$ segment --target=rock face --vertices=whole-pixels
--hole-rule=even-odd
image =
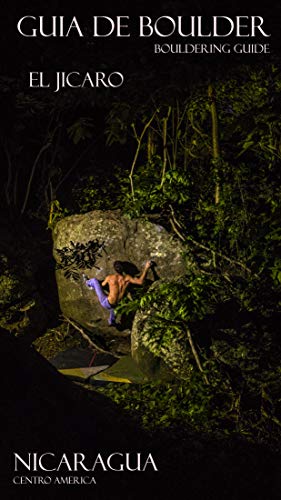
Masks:
[[[157,302],[152,306],[146,307],[136,313],[133,324],[131,339],[131,353],[133,358],[140,368],[143,373],[151,380],[161,380],[163,381],[175,378],[182,379],[188,379],[192,368],[192,363],[190,363],[190,350],[185,332],[176,332],[175,336],[167,340],[163,337],[163,333],[158,329],[155,333],[155,328],[151,331],[152,322],[157,308]],[[151,288],[157,289],[163,283],[163,279],[154,283]]]
[[[85,272],[89,278],[97,277],[101,282],[106,275],[113,272],[113,261],[118,260],[126,263],[129,274],[136,274],[141,271],[146,260],[153,260],[156,264],[155,271],[149,270],[147,277],[152,282],[159,278],[169,278],[184,274],[186,270],[186,265],[181,244],[176,240],[161,226],[149,222],[137,220],[131,220],[121,215],[120,211],[93,211],[86,214],[67,217],[57,223],[53,231],[54,249],[53,254],[58,264],[62,266],[63,249],[67,252],[72,248],[77,254],[77,259],[72,259],[65,260],[66,265],[56,271],[56,276],[61,310],[67,316],[72,318],[92,331],[108,328],[107,324],[108,312],[100,306],[95,293],[84,285],[80,279],[76,280],[77,275],[71,273],[73,269],[78,267],[78,273]],[[88,252],[90,240],[98,250],[95,252]],[[65,272],[69,262],[70,274]]]

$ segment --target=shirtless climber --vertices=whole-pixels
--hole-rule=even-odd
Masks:
[[[116,272],[117,273],[108,275],[103,282],[101,286],[97,278],[87,280],[83,275],[86,285],[90,288],[94,289],[100,302],[101,306],[108,310],[110,315],[108,320],[109,326],[115,326],[116,317],[115,315],[114,308],[123,297],[129,284],[142,285],[146,277],[148,270],[152,265],[151,261],[147,261],[142,272],[141,276],[137,278],[125,273],[122,262],[120,261],[116,261],[112,264]],[[107,284],[109,285],[109,293],[107,296],[101,287]]]

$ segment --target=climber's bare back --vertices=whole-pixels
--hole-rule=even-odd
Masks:
[[[109,291],[108,300],[111,306],[115,306],[123,297],[129,284],[142,285],[146,276],[148,269],[151,267],[152,263],[151,261],[147,261],[140,277],[133,277],[128,274],[122,274],[120,273],[108,275],[102,283],[102,286],[109,285]]]
[[[109,285],[109,291],[108,300],[111,305],[116,305],[123,297],[128,286],[131,281],[132,277],[128,275],[123,276],[118,274],[111,274],[106,277],[102,284],[102,286]]]

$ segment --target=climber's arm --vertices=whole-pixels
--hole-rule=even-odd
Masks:
[[[133,277],[129,275],[127,275],[126,279],[128,279],[129,283],[138,285],[142,285],[143,284],[146,277],[148,271],[151,266],[151,261],[147,261],[140,277]]]

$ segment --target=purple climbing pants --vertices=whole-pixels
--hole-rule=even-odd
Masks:
[[[113,306],[109,303],[107,296],[104,292],[98,280],[99,279],[94,278],[86,281],[86,285],[90,288],[95,290],[97,296],[100,303],[102,307],[108,310],[109,310],[110,315],[108,321],[109,325],[111,325],[115,323],[116,318]]]

